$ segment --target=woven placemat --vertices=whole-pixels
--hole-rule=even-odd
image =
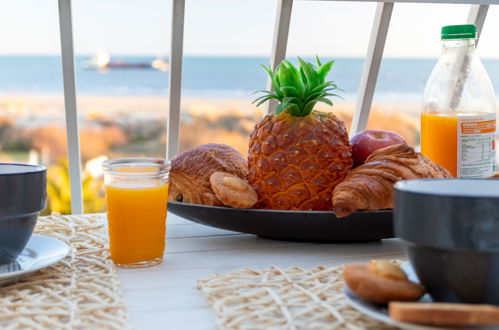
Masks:
[[[0,287],[0,328],[24,329],[28,328],[37,329],[127,329],[131,328],[128,320],[115,266],[110,259],[107,244],[107,233],[102,224],[102,218],[94,216],[69,216],[53,215],[39,219],[34,233],[56,238],[70,245],[71,251],[65,259],[55,265],[26,276],[18,282],[4,287]]]
[[[202,292],[207,301],[211,304],[216,314],[216,319],[220,329],[362,329],[394,329],[361,313],[349,306],[342,291],[344,284],[342,276],[342,266],[330,268],[321,266],[308,270],[296,267],[283,270],[276,267],[272,267],[261,271],[248,269],[237,270],[223,275],[215,275],[198,281],[198,287]]]

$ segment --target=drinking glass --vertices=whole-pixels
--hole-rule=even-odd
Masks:
[[[142,158],[124,158],[109,160],[103,163],[107,210],[108,226],[111,258],[115,264],[121,267],[134,268],[149,267],[160,263],[164,256],[168,191],[168,183],[170,162],[164,159]]]

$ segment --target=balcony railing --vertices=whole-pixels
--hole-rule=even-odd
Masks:
[[[467,4],[471,5],[467,21],[477,26],[479,37],[490,5],[499,4],[499,0],[351,0],[339,0],[355,2],[378,2],[376,10],[362,75],[351,131],[356,132],[363,130],[366,126],[368,120],[381,61],[393,9],[396,3],[432,3]],[[59,0],[59,12],[62,58],[66,124],[71,193],[71,209],[73,214],[83,214],[80,148],[77,117],[74,58],[71,0]],[[185,0],[172,0],[171,19],[171,37],[169,83],[169,110],[167,134],[167,147],[166,154],[169,159],[179,151],[180,106],[181,98],[181,86]],[[270,64],[273,68],[285,58],[293,4],[293,0],[278,0]],[[267,112],[272,112],[274,104],[270,103],[267,108]]]

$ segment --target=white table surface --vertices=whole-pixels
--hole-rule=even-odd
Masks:
[[[218,273],[224,273],[241,268],[263,269],[275,265],[282,268],[296,266],[310,268],[321,265],[335,266],[350,262],[365,262],[374,258],[385,259],[404,258],[403,246],[397,239],[388,239],[377,242],[349,244],[321,244],[268,240],[251,235],[222,230],[194,223],[169,213],[167,223],[167,238],[165,259],[160,265],[142,269],[119,269],[119,275],[129,315],[136,329],[186,329],[190,330],[203,329],[216,329],[214,314],[197,287],[197,280]]]

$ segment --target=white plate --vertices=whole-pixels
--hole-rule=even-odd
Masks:
[[[4,265],[0,265],[0,285],[7,284],[24,275],[52,265],[63,259],[68,254],[70,249],[67,244],[57,239],[39,235],[32,235],[25,248],[15,262]]]
[[[491,326],[469,327],[457,327],[453,328],[445,327],[440,327],[421,325],[404,322],[400,322],[393,319],[389,316],[387,306],[374,304],[363,299],[358,296],[345,285],[343,291],[349,304],[360,312],[369,316],[377,320],[403,329],[412,330],[439,330],[446,329],[450,330],[454,329],[459,330],[486,330],[498,329],[498,327]],[[419,282],[411,266],[402,266],[411,281]],[[422,302],[432,302],[431,298],[427,293],[419,300]]]

